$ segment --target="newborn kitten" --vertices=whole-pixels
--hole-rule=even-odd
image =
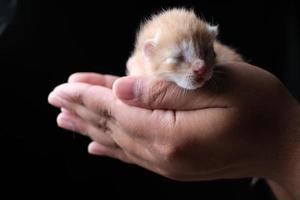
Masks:
[[[182,9],[170,9],[153,16],[141,26],[136,39],[135,48],[132,55],[127,62],[127,75],[148,75],[175,82],[180,87],[191,90],[199,88],[208,80],[212,77],[214,65],[232,61],[242,61],[242,57],[233,50],[217,41],[216,37],[218,33],[218,27],[209,24],[197,17],[193,11]]]

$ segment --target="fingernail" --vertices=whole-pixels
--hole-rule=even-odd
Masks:
[[[56,106],[60,106],[61,103],[61,99],[53,92],[51,92],[48,96],[48,102],[53,105]]]
[[[57,119],[57,123],[59,127],[72,131],[75,131],[75,125],[73,121],[68,117],[65,117],[64,114],[60,114]]]
[[[141,85],[141,81],[138,79],[134,77],[125,77],[119,79],[114,83],[113,88],[115,95],[119,98],[125,100],[132,100],[138,97],[140,92]]]
[[[90,154],[97,155],[103,155],[103,146],[98,143],[94,141],[92,142],[88,145],[88,151]]]

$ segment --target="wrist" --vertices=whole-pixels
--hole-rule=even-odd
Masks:
[[[279,149],[278,155],[280,155],[280,159],[278,161],[278,167],[275,173],[271,179],[272,179],[269,183],[275,194],[282,194],[284,190],[287,196],[283,199],[300,199],[300,189],[299,191],[300,185],[300,107],[298,103],[292,110],[291,114],[289,118],[289,124],[286,130],[283,134],[285,135],[285,140],[283,144]],[[278,197],[279,200],[283,198]],[[290,196],[292,198],[286,198]]]

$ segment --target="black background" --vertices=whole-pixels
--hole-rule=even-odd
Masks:
[[[11,195],[17,194],[38,196],[37,191],[57,195],[62,191],[70,195],[85,194],[97,194],[100,199],[106,195],[113,197],[136,198],[165,196],[172,198],[183,198],[190,199],[194,196],[198,199],[270,199],[268,188],[261,182],[250,188],[249,179],[186,183],[171,181],[135,166],[128,165],[112,159],[88,155],[86,149],[89,139],[58,128],[55,119],[59,111],[47,104],[47,95],[57,85],[66,81],[71,73],[79,71],[92,71],[120,75],[124,75],[125,63],[133,47],[135,32],[141,20],[155,11],[174,6],[183,6],[194,9],[209,21],[219,24],[221,41],[234,47],[250,62],[272,72],[287,86],[293,95],[299,99],[299,18],[295,2],[291,1],[274,2],[234,1],[146,1],[87,1],[47,0],[20,0],[14,17],[6,30],[0,37],[0,86],[1,98],[0,154],[1,164],[0,181],[5,185],[0,190],[14,189]]]

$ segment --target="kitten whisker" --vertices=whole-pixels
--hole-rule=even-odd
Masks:
[[[217,78],[213,78],[209,80],[211,81],[207,82],[209,83],[209,88],[214,91],[218,91],[219,89],[219,84],[216,82],[219,82],[215,79]]]
[[[221,74],[225,74],[225,72],[221,70],[213,70],[213,73]]]

